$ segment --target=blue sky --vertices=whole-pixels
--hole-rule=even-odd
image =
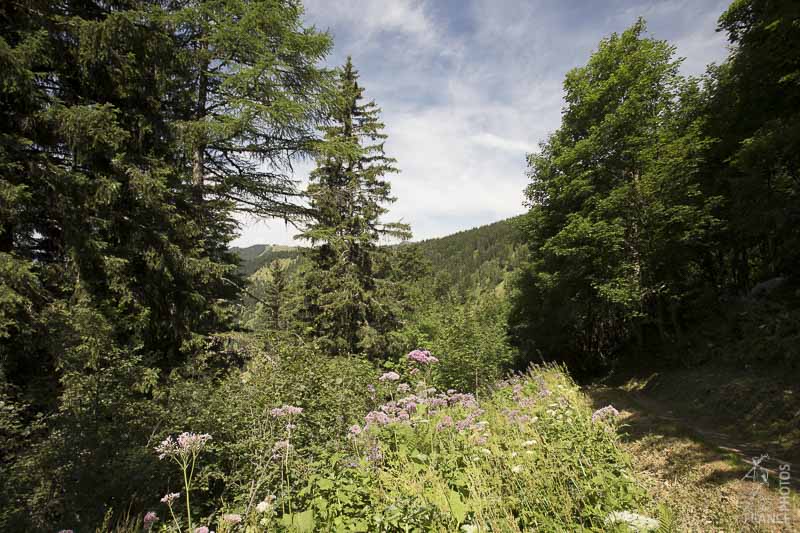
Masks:
[[[669,41],[677,47],[677,56],[685,58],[682,69],[688,75],[702,74],[708,63],[721,61],[727,53],[725,35],[715,32],[717,19],[730,2],[705,0],[305,0],[307,22],[332,33],[335,47],[327,63],[338,66],[351,54],[368,97],[382,108],[387,135],[386,152],[397,159],[400,173],[390,177],[397,202],[392,205],[387,221],[399,220],[411,224],[415,240],[441,236],[523,213],[523,190],[527,182],[525,156],[559,126],[562,104],[562,81],[568,70],[585,64],[601,38],[630,26],[640,16],[646,19],[651,36]],[[295,231],[280,221],[242,219],[242,234],[233,245],[264,243],[292,244]],[[312,166],[303,162],[296,167],[296,178],[302,182]]]

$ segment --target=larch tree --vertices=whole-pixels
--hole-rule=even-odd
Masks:
[[[326,113],[332,73],[317,64],[330,50],[333,41],[329,35],[303,25],[303,7],[299,0],[178,0],[169,3],[163,14],[177,44],[182,71],[176,99],[175,123],[183,152],[190,166],[196,199],[231,203],[235,209],[260,216],[292,217],[299,213],[298,198],[300,194],[291,178],[291,169],[295,158],[306,155],[317,134],[317,126]]]

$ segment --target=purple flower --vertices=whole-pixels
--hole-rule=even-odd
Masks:
[[[222,516],[222,520],[228,523],[233,524],[237,524],[241,522],[242,520],[242,516],[238,514],[223,514]]]
[[[409,420],[410,418],[409,414],[406,410],[401,410],[397,415],[398,420],[405,421]]]
[[[180,457],[184,458],[198,454],[211,438],[210,434],[198,434],[187,432],[183,432],[175,439],[170,436],[160,443],[154,450],[159,454],[159,459],[163,459],[169,457]]]
[[[176,492],[178,493],[169,493],[162,497],[160,501],[168,505],[171,505],[173,501],[179,498],[180,496],[180,492]]]
[[[381,411],[385,412],[388,414],[392,414],[396,412],[398,410],[396,402],[387,402],[387,403],[380,406]]]
[[[436,430],[439,431],[445,428],[449,428],[449,427],[453,426],[453,420],[450,416],[446,415],[437,423],[436,428]]]
[[[70,529],[63,529],[65,530],[61,530],[57,533],[74,533],[74,531]]]
[[[591,419],[593,423],[603,420],[616,418],[619,414],[619,411],[611,405],[609,405],[595,411],[592,415]]]
[[[284,405],[279,408],[274,408],[270,410],[270,415],[276,418],[298,415],[304,412],[302,408],[289,405]]]
[[[397,391],[401,393],[406,393],[410,391],[411,389],[410,385],[406,383],[399,383],[397,387]]]
[[[155,512],[150,511],[146,513],[143,519],[143,524],[146,529],[150,529],[154,523],[160,520]]]
[[[363,430],[362,430],[361,426],[357,425],[352,425],[349,429],[349,433],[354,436],[361,434]]]
[[[439,362],[438,359],[430,354],[430,352],[426,350],[414,350],[407,354],[407,358],[413,362],[425,365]]]
[[[381,461],[383,459],[383,455],[378,445],[374,445],[369,451],[367,456],[370,461],[375,462]]]
[[[194,533],[211,533],[208,527],[206,526],[202,526],[195,528]]]
[[[391,421],[390,417],[385,413],[381,411],[372,411],[365,416],[365,420],[367,423],[367,425],[373,424],[384,425],[390,423]]]

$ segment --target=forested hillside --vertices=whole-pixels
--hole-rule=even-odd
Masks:
[[[393,183],[405,178],[391,152],[381,110],[351,57],[331,67],[332,35],[308,23],[300,0],[34,1],[2,3],[0,10],[0,531],[233,532],[272,531],[596,531],[761,530],[761,523],[732,502],[698,526],[693,521],[704,501],[662,499],[634,458],[615,406],[590,404],[574,380],[618,379],[625,370],[654,378],[676,368],[697,372],[698,405],[763,413],[764,430],[749,418],[746,434],[785,453],[797,449],[800,284],[800,3],[774,0],[735,0],[718,21],[730,45],[728,57],[699,77],[683,76],[674,45],[650,35],[642,18],[601,40],[584,64],[565,75],[561,123],[527,159],[529,184],[520,195],[526,214],[438,239],[412,243],[412,226],[392,221]],[[289,221],[299,229],[299,247],[261,246],[231,249],[245,215]],[[739,379],[707,379],[708,368],[726,363],[762,393],[728,400]],[[757,376],[767,367],[786,381],[766,383]],[[310,163],[308,175],[296,175],[299,161]],[[675,483],[677,471],[665,469],[662,477]]]
[[[494,289],[506,280],[508,276],[522,261],[523,253],[515,225],[520,221],[518,217],[467,230],[443,237],[399,245],[420,254],[422,262],[421,268],[432,277],[425,282],[434,283],[439,293],[446,294],[451,292],[464,296],[468,294]],[[240,271],[245,275],[251,275],[276,260],[301,258],[302,248],[263,244],[231,249],[241,260]]]
[[[254,273],[263,267],[268,265],[273,261],[277,259],[294,259],[300,255],[300,250],[296,247],[281,245],[260,244],[242,248],[232,247],[230,251],[237,256],[240,262],[239,271],[243,276],[248,276]]]

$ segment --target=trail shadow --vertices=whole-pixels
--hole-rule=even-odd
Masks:
[[[690,422],[679,417],[667,406],[648,400],[641,393],[614,387],[594,386],[584,389],[594,409],[613,404],[620,412],[620,434],[622,442],[637,443],[662,450],[666,455],[663,467],[665,476],[678,476],[692,470],[701,470],[708,473],[701,480],[706,483],[720,485],[743,479],[752,466],[752,459],[759,456],[769,448],[768,444],[737,443],[732,435],[715,429],[693,426]],[[777,480],[779,465],[787,462],[771,457],[762,462],[762,466]],[[800,487],[800,479],[791,479],[791,485],[796,488]],[[790,465],[792,473],[797,471],[794,465]]]

